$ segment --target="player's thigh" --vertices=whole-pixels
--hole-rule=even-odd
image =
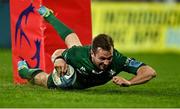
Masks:
[[[70,34],[66,37],[65,42],[68,48],[70,48],[75,45],[78,46],[82,46],[82,45],[78,37],[75,33],[72,33]]]

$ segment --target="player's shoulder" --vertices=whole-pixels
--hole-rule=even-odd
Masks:
[[[73,46],[67,50],[67,52],[75,56],[80,55],[78,56],[89,55],[90,47],[91,46],[75,46],[77,45]]]
[[[69,49],[78,50],[89,50],[90,48],[90,46],[77,46],[75,45],[73,46]]]
[[[123,56],[123,54],[116,49],[114,48],[113,52],[113,56]]]

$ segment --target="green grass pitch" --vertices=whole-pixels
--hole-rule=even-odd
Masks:
[[[96,108],[100,107],[102,108],[109,107],[113,108],[114,107],[147,107],[145,108],[152,107],[180,107],[180,55],[175,53],[157,54],[125,54],[135,58],[149,64],[156,69],[158,75],[155,79],[146,84],[129,87],[119,87],[115,85],[110,81],[105,85],[91,88],[84,90],[73,90],[69,91],[65,90],[51,90],[41,87],[29,84],[25,85],[14,85],[12,81],[12,63],[11,50],[4,49],[0,49],[0,107],[49,107],[77,107],[75,108],[83,107],[87,107],[91,108],[96,107]],[[128,74],[122,72],[120,75],[129,79],[132,75]]]

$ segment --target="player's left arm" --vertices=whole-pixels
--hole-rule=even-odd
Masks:
[[[139,67],[139,69],[137,71],[137,75],[136,75],[131,79],[129,81],[131,85],[135,85],[142,84],[147,82],[153,78],[156,77],[156,71],[151,67],[147,65]]]
[[[112,81],[116,84],[122,86],[126,86],[124,87],[135,85],[142,84],[147,82],[153,78],[156,77],[156,73],[154,69],[151,67],[147,65],[145,65],[140,67],[139,67],[137,71],[136,75],[129,80],[126,80],[125,78],[118,76],[113,77]]]
[[[114,55],[116,66],[117,64],[117,69],[120,66],[124,66],[120,68],[124,70],[123,71],[136,75],[134,76],[129,80],[126,79],[122,77],[118,76],[114,76],[112,80],[115,84],[122,86],[128,86],[142,84],[147,82],[153,78],[156,77],[156,72],[153,68],[148,65],[133,58],[131,58],[124,56],[117,51],[115,51]]]

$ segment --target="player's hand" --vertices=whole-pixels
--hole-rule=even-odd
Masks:
[[[125,87],[127,87],[131,85],[131,82],[119,76],[114,76],[112,80],[114,84],[115,83],[117,85]]]
[[[66,73],[67,69],[67,64],[63,59],[59,58],[60,59],[56,59],[54,63],[54,66],[57,71],[60,77],[61,74],[62,76]]]

